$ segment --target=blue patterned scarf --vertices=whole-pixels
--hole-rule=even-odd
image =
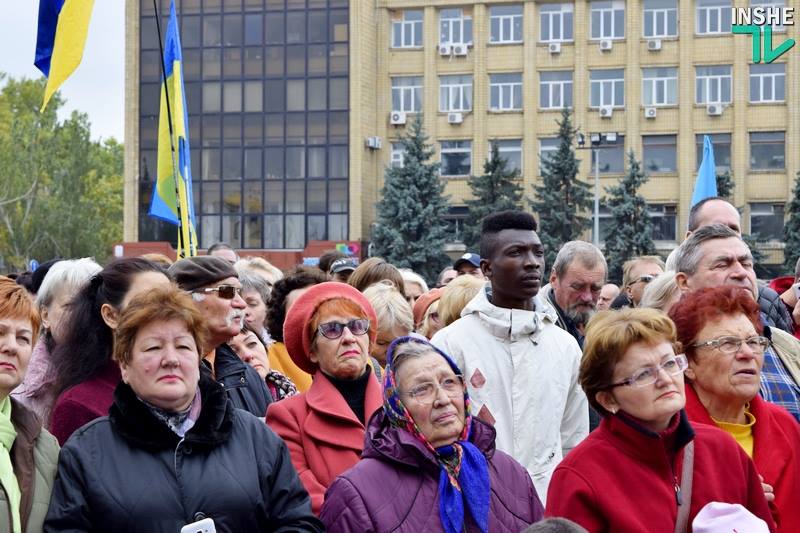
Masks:
[[[464,401],[465,423],[461,434],[456,442],[435,449],[420,431],[399,396],[393,364],[393,356],[398,345],[408,342],[416,342],[427,346],[445,359],[456,374],[460,375],[461,371],[449,357],[426,340],[415,337],[401,337],[392,342],[387,352],[387,364],[384,377],[384,410],[393,426],[404,429],[410,433],[432,452],[440,468],[438,492],[439,498],[439,515],[445,533],[459,533],[464,530],[465,518],[464,509],[465,503],[474,521],[482,533],[488,533],[488,518],[490,498],[490,484],[487,459],[480,450],[469,441],[472,419],[470,412],[470,401],[466,388],[464,390]]]

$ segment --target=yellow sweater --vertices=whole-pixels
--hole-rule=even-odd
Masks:
[[[268,346],[268,356],[271,369],[279,371],[288,377],[296,386],[299,392],[306,392],[310,387],[312,383],[312,376],[296,366],[289,355],[284,343],[280,342],[274,342]]]
[[[730,434],[739,444],[752,459],[754,442],[753,435],[753,426],[756,421],[755,417],[746,409],[745,414],[748,423],[742,424],[722,422],[712,418],[717,426]]]

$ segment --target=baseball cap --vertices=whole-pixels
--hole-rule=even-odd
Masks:
[[[468,252],[462,255],[453,265],[453,269],[458,269],[461,264],[468,263],[477,268],[480,268],[480,263],[481,257],[477,254]]]
[[[356,269],[357,265],[356,260],[348,258],[343,258],[337,260],[332,263],[330,269],[330,273],[333,274],[339,273],[347,270],[352,271]]]

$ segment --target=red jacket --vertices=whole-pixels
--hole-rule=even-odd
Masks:
[[[267,411],[267,423],[286,442],[294,465],[303,484],[311,497],[313,513],[318,514],[322,506],[326,489],[340,474],[352,467],[359,461],[364,446],[365,426],[356,417],[342,395],[321,371],[317,371],[308,392],[271,404]],[[373,412],[382,406],[383,397],[380,385],[371,370],[365,394],[365,413],[367,420]]]
[[[778,527],[776,531],[790,533],[800,532],[800,444],[800,427],[792,415],[782,408],[767,402],[757,396],[750,403],[750,410],[756,420],[753,430],[753,459],[757,470],[774,489],[775,501],[770,503],[770,509]],[[713,421],[692,387],[687,385],[686,390],[686,411],[690,421],[714,425]]]
[[[670,532],[674,530],[678,510],[675,483],[680,484],[684,446],[694,438],[694,474],[689,519],[689,525],[702,507],[712,501],[741,504],[774,528],[767,503],[753,463],[732,437],[718,428],[700,424],[691,426],[682,410],[673,420],[669,428],[660,434],[650,432],[625,415],[610,416],[603,419],[598,429],[568,454],[555,471],[548,490],[546,517],[564,517],[580,524],[591,532]]]

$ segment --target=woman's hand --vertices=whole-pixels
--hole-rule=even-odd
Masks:
[[[764,483],[764,478],[760,474],[759,476],[766,499],[769,502],[773,502],[775,499],[774,490],[772,486],[768,484]]]

